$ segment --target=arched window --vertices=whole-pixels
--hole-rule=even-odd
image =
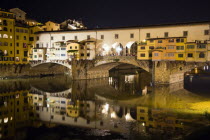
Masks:
[[[9,35],[5,34],[4,33],[3,38],[8,38],[8,36]]]
[[[7,50],[4,50],[4,55],[6,56],[8,54]]]
[[[199,58],[205,58],[205,55],[202,51],[199,55]]]

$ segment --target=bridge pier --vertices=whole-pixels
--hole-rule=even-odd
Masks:
[[[180,62],[175,62],[159,61],[154,61],[153,64],[152,72],[152,76],[153,84],[157,85],[158,84],[170,84],[178,82],[184,81],[184,69],[183,71],[184,64]]]

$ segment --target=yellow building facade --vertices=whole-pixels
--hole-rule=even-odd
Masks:
[[[196,62],[202,62],[209,61],[209,59],[208,55],[210,55],[208,51],[209,41],[203,41],[187,42],[187,37],[169,37],[165,38],[152,38],[148,39],[143,42],[139,43],[138,48],[137,59],[139,60],[143,60],[162,61],[177,61]]]

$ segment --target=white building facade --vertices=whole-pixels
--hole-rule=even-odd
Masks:
[[[95,43],[91,45],[89,49],[90,51],[89,58],[94,60],[95,56],[118,55],[130,55],[131,50],[134,44],[139,43],[149,38],[177,37],[187,37],[187,42],[194,42],[197,40],[210,40],[210,32],[209,34],[210,26],[210,22],[203,22],[199,23],[186,23],[182,24],[160,25],[149,26],[137,27],[128,27],[124,28],[106,29],[81,30],[67,31],[59,31],[41,32],[37,33],[37,37],[40,39],[35,43],[47,49],[47,59],[68,60],[68,56],[67,51],[68,51],[65,46],[62,47],[56,46],[56,42],[64,42],[64,44],[69,40],[75,40],[79,42],[86,40],[95,39]]]

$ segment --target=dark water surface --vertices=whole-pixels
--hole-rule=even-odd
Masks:
[[[128,71],[124,70],[116,71],[112,71],[109,78],[89,80],[73,81],[66,76],[62,76],[39,78],[30,79],[8,80],[0,81],[0,139],[6,139],[55,140],[90,139],[153,139],[157,140],[162,139],[209,139],[210,131],[209,127],[210,117],[210,76],[206,75],[187,75],[184,83],[177,83],[166,86],[151,86],[151,74],[138,70],[133,69]]]

